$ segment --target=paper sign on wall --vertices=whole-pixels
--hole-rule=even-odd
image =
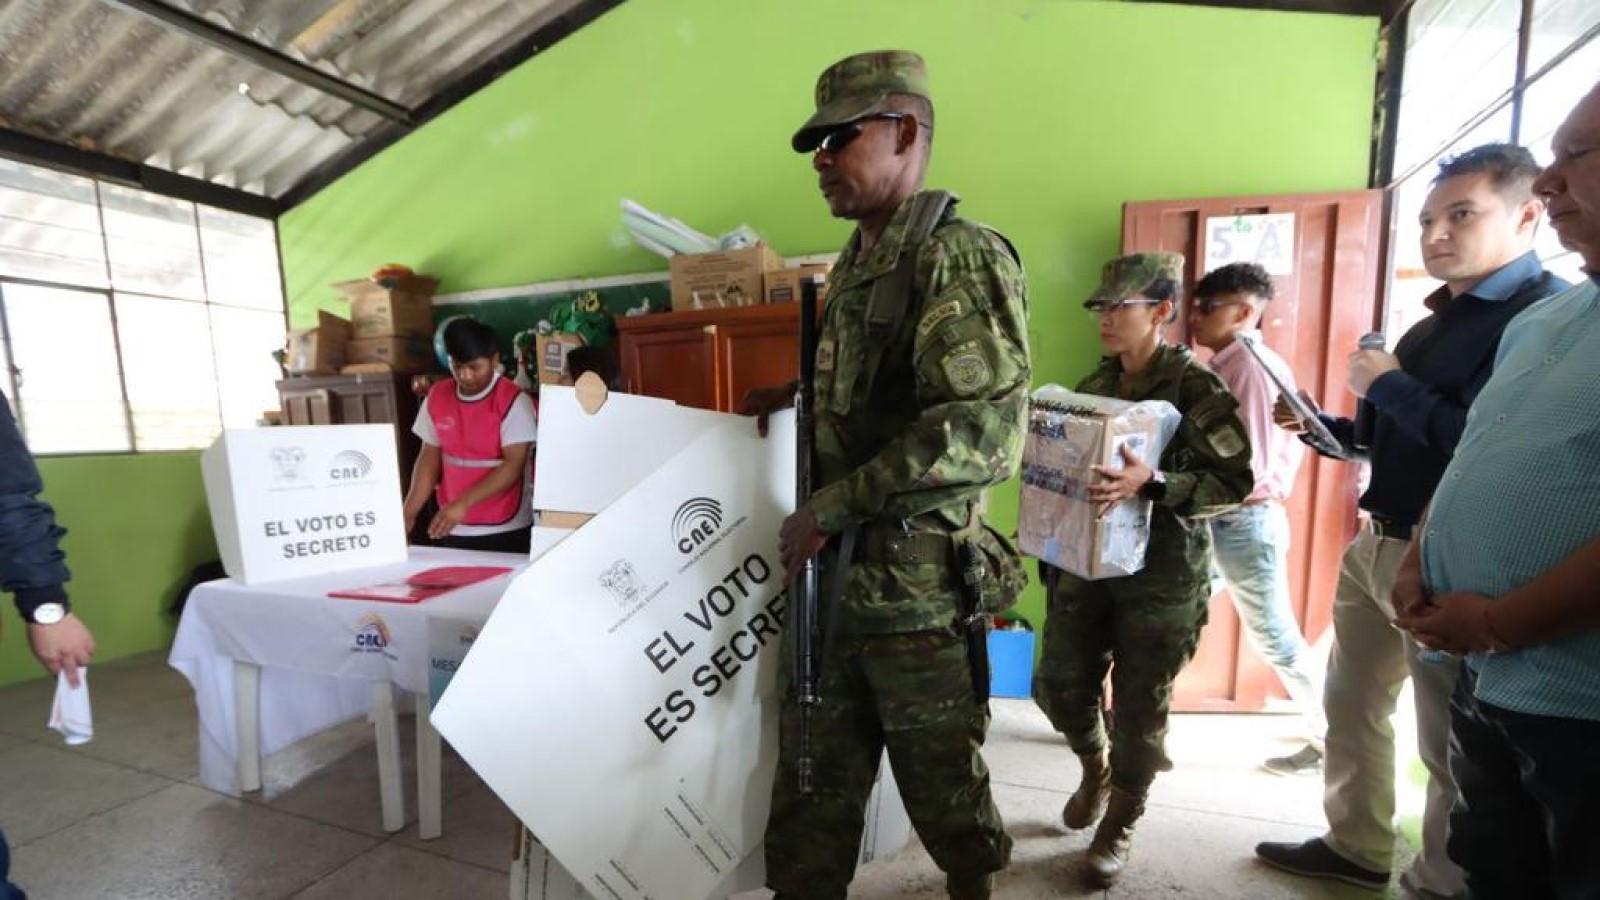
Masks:
[[[380,424],[227,429],[200,458],[212,524],[226,573],[246,585],[402,562],[407,558],[393,426]]]
[[[1290,213],[1209,217],[1204,220],[1204,272],[1208,273],[1224,265],[1241,262],[1258,264],[1274,275],[1293,275],[1295,254],[1295,215]]]

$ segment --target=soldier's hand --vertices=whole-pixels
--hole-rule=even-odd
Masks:
[[[764,437],[768,434],[768,417],[773,413],[794,406],[796,386],[792,383],[785,385],[751,389],[745,393],[736,411],[739,415],[756,416],[759,434]]]
[[[779,540],[780,561],[785,570],[785,584],[792,582],[806,560],[815,556],[826,544],[830,536],[820,531],[813,511],[807,505],[787,517],[781,525]]]
[[[1285,395],[1280,394],[1273,408],[1273,417],[1275,424],[1287,431],[1294,433],[1300,433],[1306,431],[1306,425],[1301,420]],[[1319,408],[1304,390],[1298,392],[1300,398],[1311,410],[1315,411]]]
[[[1089,486],[1087,493],[1090,501],[1099,505],[1098,516],[1103,517],[1118,503],[1136,496],[1140,490],[1153,476],[1153,471],[1128,445],[1122,445],[1121,452],[1125,465],[1119,470],[1108,466],[1095,466],[1091,469],[1102,479],[1099,483]]]

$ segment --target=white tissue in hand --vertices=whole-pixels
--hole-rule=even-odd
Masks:
[[[87,667],[78,669],[79,687],[73,688],[69,683],[65,671],[58,673],[58,682],[49,720],[48,727],[59,732],[67,745],[79,745],[89,742],[93,737],[93,725],[87,678]]]

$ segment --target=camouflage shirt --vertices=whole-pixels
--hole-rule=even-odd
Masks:
[[[870,532],[949,533],[967,524],[970,510],[989,486],[1013,477],[1021,459],[1030,376],[1025,278],[1006,241],[990,229],[954,217],[946,219],[918,249],[912,295],[897,329],[885,336],[868,336],[867,311],[874,282],[892,273],[904,245],[912,199],[907,200],[870,251],[861,252],[859,231],[850,239],[831,275],[816,357],[815,406],[816,490],[810,504],[822,531],[835,534],[853,525],[865,526],[838,617],[847,629],[882,632],[915,631],[949,625],[958,593],[949,561],[911,563],[875,554]],[[991,556],[990,572],[1002,567],[993,555],[1012,552],[986,530],[984,548]]]
[[[1146,370],[1123,382],[1120,358],[1110,356],[1076,386],[1076,391],[1132,401],[1167,400],[1182,414],[1181,426],[1158,461],[1144,461],[1164,474],[1167,484],[1165,496],[1153,506],[1151,540],[1144,571],[1136,575],[1206,577],[1209,550],[1208,529],[1190,527],[1182,520],[1215,516],[1237,507],[1251,492],[1255,483],[1250,467],[1251,449],[1245,428],[1237,413],[1237,401],[1215,374],[1196,360],[1187,347],[1162,343]]]

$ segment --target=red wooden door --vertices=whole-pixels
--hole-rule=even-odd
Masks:
[[[1184,253],[1187,263],[1185,296],[1202,274],[1205,220],[1268,213],[1295,214],[1293,273],[1274,276],[1277,297],[1261,323],[1265,342],[1291,363],[1298,384],[1336,415],[1352,416],[1355,402],[1346,387],[1346,359],[1361,334],[1373,329],[1378,320],[1384,253],[1384,198],[1380,191],[1128,203],[1124,209],[1123,252],[1163,250]],[[1331,610],[1342,552],[1357,528],[1358,466],[1318,458],[1309,451],[1287,505],[1292,530],[1291,587],[1296,614],[1308,639],[1316,641],[1331,624]],[[1268,697],[1285,697],[1275,674],[1250,650],[1226,592],[1212,597],[1209,620],[1195,657],[1174,686],[1174,711],[1249,711],[1262,709]],[[1183,313],[1168,332],[1169,341],[1188,342],[1187,321]]]

